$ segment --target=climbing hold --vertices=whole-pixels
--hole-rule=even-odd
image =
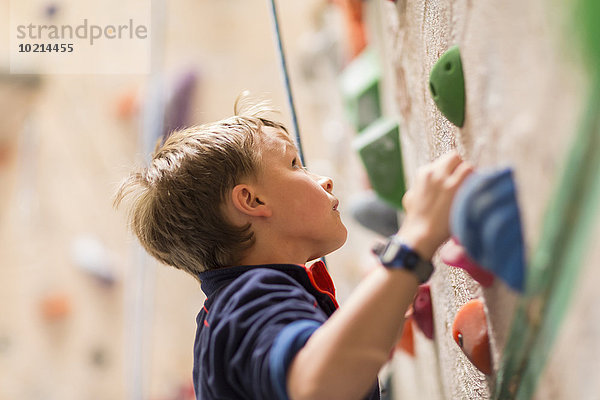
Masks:
[[[432,306],[430,286],[427,284],[423,284],[418,287],[417,293],[413,302],[413,318],[417,325],[428,339],[433,339],[434,334],[434,330]]]
[[[1,356],[9,352],[11,345],[12,345],[11,340],[7,335],[0,335],[0,356]]]
[[[114,272],[110,254],[100,240],[90,235],[80,235],[73,240],[71,246],[71,256],[74,264],[83,270],[87,272],[97,279],[103,284],[110,286],[115,283],[116,277]]]
[[[381,117],[380,88],[381,72],[376,53],[368,48],[367,48],[343,70],[339,82],[347,114],[350,121],[358,133],[360,132],[372,123]]]
[[[431,71],[429,83],[432,96],[438,108],[450,122],[459,127],[463,127],[465,115],[465,86],[462,65],[459,48],[458,46],[453,46],[445,53],[440,58],[433,67]]]
[[[65,293],[61,292],[56,292],[48,295],[42,298],[40,306],[43,317],[48,321],[55,321],[64,319],[70,315],[71,311],[71,300],[69,295]]]
[[[116,102],[116,115],[119,119],[124,120],[132,118],[139,109],[137,88],[128,88],[118,95]]]
[[[488,287],[492,285],[494,280],[494,275],[486,270],[469,257],[464,247],[460,245],[457,239],[453,237],[440,249],[440,255],[443,262],[450,266],[460,268],[466,271],[476,281],[484,287]]]
[[[409,355],[414,357],[415,353],[414,344],[413,323],[412,325],[413,317],[414,316],[410,315],[405,318],[403,327],[402,334],[396,346],[396,349],[406,352]]]
[[[380,400],[393,400],[394,388],[394,383],[393,385],[394,377],[394,373],[388,373],[383,377],[383,381],[380,377]]]
[[[516,196],[512,170],[508,168],[490,172],[475,172],[468,177],[458,191],[452,205],[450,221],[453,234],[465,248],[469,256],[478,264],[492,272],[515,290],[522,291],[524,286],[525,255],[519,209]]]
[[[379,198],[371,189],[357,194],[350,199],[349,210],[354,219],[364,227],[384,237],[392,236],[398,232],[403,216],[399,214],[397,210]]]
[[[106,366],[108,362],[108,355],[106,350],[102,347],[95,347],[91,350],[90,355],[90,360],[92,364],[96,367],[101,368]]]
[[[353,145],[358,152],[364,165],[372,187],[379,197],[398,209],[402,209],[402,198],[406,190],[403,167],[402,156],[400,145],[399,130],[397,122],[391,119],[382,118],[368,127],[354,140]]]
[[[48,3],[50,4],[47,4],[44,10],[45,15],[49,18],[53,18],[55,16],[59,9],[57,4],[53,3]]]
[[[483,304],[480,300],[474,299],[465,304],[458,312],[455,318],[452,328],[453,338],[473,365],[482,372],[487,375],[492,374],[491,357],[488,330],[485,312]]]
[[[352,58],[358,56],[367,45],[367,41],[364,17],[366,7],[361,0],[338,0],[333,3],[337,4],[340,8],[343,16],[345,20],[346,34],[350,52]]]
[[[194,400],[196,399],[193,382],[187,382],[179,385],[177,389],[176,394],[173,398],[173,400]]]
[[[198,80],[198,75],[195,69],[191,69],[178,76],[174,84],[173,91],[167,103],[165,112],[164,137],[168,136],[173,130],[180,129],[188,125],[192,108],[192,103]]]
[[[10,164],[10,162],[14,159],[15,155],[15,147],[11,141],[0,138],[0,168],[3,168]]]

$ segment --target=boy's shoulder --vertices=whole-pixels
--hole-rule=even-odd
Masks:
[[[249,265],[229,267],[206,271],[199,274],[202,289],[208,298],[216,295],[224,290],[235,290],[241,287],[259,283],[256,281],[263,281],[268,282],[272,281],[293,284],[299,280],[305,272],[302,266],[290,264],[266,264],[264,265]]]
[[[289,296],[297,296],[305,298],[309,301],[316,301],[327,314],[331,314],[338,306],[335,297],[335,290],[330,277],[324,269],[326,275],[323,279],[323,270],[319,269],[320,274],[313,274],[315,267],[307,268],[301,265],[291,264],[267,264],[263,265],[243,266],[230,267],[207,271],[199,274],[203,291],[207,297],[207,301],[211,304],[217,302],[224,306],[226,302],[230,306],[238,305],[265,296],[269,296],[276,292],[282,292]]]
[[[299,321],[313,321],[315,326],[319,326],[326,321],[330,314],[325,308],[333,310],[333,305],[327,296],[313,288],[304,266],[289,264],[262,265],[233,267],[215,270],[200,274],[207,299],[197,318],[197,328],[194,349],[194,378],[197,383],[197,390],[215,393],[233,393],[232,385],[227,377],[236,375],[250,393],[263,393],[264,389],[273,387],[271,373],[261,374],[267,370],[251,367],[256,360],[270,360],[260,365],[270,365],[271,351],[279,334]],[[276,398],[262,395],[255,398]],[[226,396],[214,396],[221,399]]]

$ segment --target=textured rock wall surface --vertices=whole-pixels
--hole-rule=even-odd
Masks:
[[[399,2],[379,2],[375,13],[380,25],[380,46],[388,93],[388,110],[399,117],[407,178],[410,184],[418,167],[453,148],[478,167],[514,167],[527,251],[530,255],[538,241],[546,207],[575,134],[585,98],[585,78],[568,32],[569,11],[566,6],[541,0],[523,1],[420,0]],[[498,370],[512,321],[517,295],[498,280],[488,289],[482,288],[463,271],[446,266],[436,258],[437,269],[431,281],[436,335],[435,343],[419,335],[415,338],[417,354],[413,361],[402,355],[395,357],[393,387],[398,398],[486,399],[493,393],[495,378],[485,376],[473,367],[452,339],[451,328],[457,310],[471,298],[481,297],[486,305],[494,366]],[[594,255],[589,253],[569,312],[541,378],[536,397],[542,399],[597,398],[598,384],[593,384],[588,375],[594,359],[598,360],[599,346],[593,342],[598,337],[600,317],[594,306],[594,291],[600,278],[594,268]],[[466,120],[463,128],[454,127],[437,109],[429,92],[428,81],[430,69],[448,47],[460,45],[466,89]]]

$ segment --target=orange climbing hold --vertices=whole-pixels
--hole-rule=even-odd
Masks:
[[[14,157],[14,149],[12,145],[7,141],[9,140],[0,140],[0,168],[6,167],[12,160]]]
[[[56,293],[45,296],[41,301],[41,311],[43,316],[46,320],[51,321],[60,320],[66,318],[71,312],[71,300],[69,296],[65,293]]]
[[[367,41],[366,30],[364,21],[365,7],[361,0],[335,0],[334,3],[341,7],[346,24],[346,28],[349,45],[352,58],[356,57],[367,47]]]
[[[412,314],[407,316],[404,322],[404,324],[401,337],[396,345],[396,349],[404,351],[409,355],[414,357],[415,353],[414,344],[413,323],[413,318]]]
[[[139,108],[138,95],[137,89],[133,88],[128,88],[118,95],[116,102],[116,116],[120,119],[124,120],[132,118],[135,115]]]
[[[454,339],[467,357],[477,369],[489,376],[492,372],[489,338],[485,312],[483,303],[479,299],[474,299],[465,304],[458,312],[455,318],[452,329]]]

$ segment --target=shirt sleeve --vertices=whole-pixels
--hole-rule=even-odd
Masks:
[[[269,355],[271,383],[279,399],[288,399],[287,386],[287,373],[290,364],[296,354],[306,343],[314,331],[320,327],[322,324],[312,320],[299,320],[288,325],[281,330],[274,342]]]
[[[301,349],[312,334],[327,318],[326,314],[318,307],[315,298],[298,283],[283,272],[266,269],[261,269],[245,273],[219,294],[219,299],[214,302],[207,316],[208,330],[208,339],[202,360],[205,377],[204,388],[216,398],[255,399],[287,399],[286,380],[287,370],[296,353]]]

